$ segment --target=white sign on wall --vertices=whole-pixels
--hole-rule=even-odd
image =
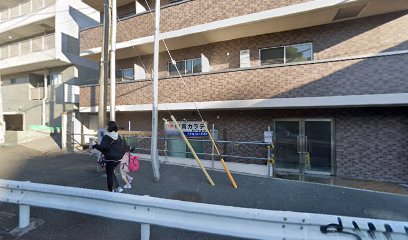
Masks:
[[[264,131],[264,142],[267,143],[272,143],[273,141],[273,131]]]
[[[179,122],[180,126],[187,137],[191,137],[208,136],[204,123],[200,121],[182,121],[184,122]],[[168,135],[178,135],[179,133],[174,123],[172,122],[165,122],[165,133]]]
[[[250,51],[249,49],[247,50],[241,50],[240,53],[240,68],[246,68],[251,66],[250,59]]]

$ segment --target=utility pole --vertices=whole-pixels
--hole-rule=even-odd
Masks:
[[[111,12],[112,10],[111,19],[111,41],[110,62],[110,89],[111,87],[110,96],[110,119],[111,121],[115,121],[116,119],[115,104],[116,93],[115,95],[116,89],[116,41],[117,19],[117,7],[116,0],[111,0],[112,5]]]
[[[106,113],[107,91],[108,67],[109,57],[109,46],[108,48],[109,40],[109,29],[110,13],[109,15],[110,9],[110,0],[104,0],[104,9],[103,32],[103,44],[101,50],[100,76],[99,85],[99,100],[98,123],[98,128],[101,129],[105,127],[106,121]]]
[[[0,75],[0,144],[3,144],[5,141],[5,124],[3,114],[3,109],[2,92],[2,86],[3,82],[1,80],[1,73]]]
[[[154,48],[154,54],[153,89],[153,94],[152,117],[152,127],[151,150],[151,155],[152,165],[154,177],[154,181],[158,182],[160,179],[158,152],[157,146],[158,144],[158,76],[159,68],[158,70],[159,64],[159,44],[160,38],[159,40],[160,30],[160,0],[156,0],[155,9],[155,25]]]

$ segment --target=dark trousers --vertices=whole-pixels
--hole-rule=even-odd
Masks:
[[[107,181],[108,191],[112,191],[113,190],[113,186],[115,183],[115,189],[119,187],[118,181],[114,172],[115,169],[119,164],[121,162],[117,161],[107,161],[106,163],[106,167]]]

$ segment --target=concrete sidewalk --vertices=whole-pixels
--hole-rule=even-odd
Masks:
[[[353,189],[319,184],[280,179],[272,179],[241,175],[234,175],[239,187],[237,190],[232,187],[225,173],[221,172],[209,171],[215,182],[216,186],[212,187],[208,184],[205,177],[199,169],[172,165],[161,165],[161,183],[153,183],[150,162],[141,161],[141,170],[134,174],[133,188],[126,193],[182,200],[242,207],[290,211],[306,212],[408,221],[408,196]],[[95,158],[85,154],[42,155],[29,149],[20,146],[12,148],[0,148],[0,155],[0,178],[19,180],[105,190],[105,178],[103,173],[96,173]],[[139,228],[137,224],[66,212],[43,209],[33,208],[32,217],[43,220],[44,224],[24,235],[24,239],[135,239],[139,233]],[[152,239],[231,239],[211,235],[164,228],[152,226]],[[7,204],[0,204],[0,216],[11,216],[8,221],[17,225],[17,207]],[[0,236],[12,238],[8,235],[10,227],[2,227],[0,223]]]

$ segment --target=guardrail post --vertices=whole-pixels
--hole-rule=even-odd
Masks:
[[[150,238],[150,224],[142,223],[141,224],[141,240],[149,240]]]
[[[30,206],[28,205],[19,205],[19,228],[24,228],[29,226],[30,222]]]

